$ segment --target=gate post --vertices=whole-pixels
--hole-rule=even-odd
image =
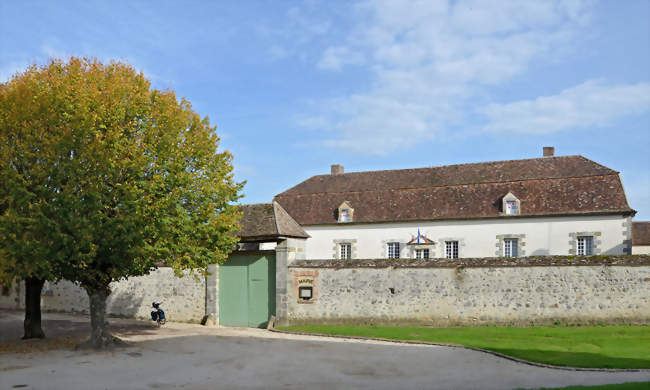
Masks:
[[[292,289],[293,282],[288,273],[288,267],[294,260],[301,259],[305,259],[305,249],[306,239],[287,238],[276,245],[276,318],[275,323],[278,325],[284,325],[288,324],[289,307],[288,303],[289,293]]]
[[[217,264],[207,265],[209,274],[206,278],[205,305],[205,315],[201,323],[207,326],[219,325],[219,293],[218,295],[219,287],[219,270]]]

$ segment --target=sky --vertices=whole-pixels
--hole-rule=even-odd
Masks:
[[[633,220],[650,220],[650,1],[439,1],[435,0],[297,1],[32,1],[0,2],[0,83],[33,63],[44,64],[50,59],[83,56],[125,61],[142,71],[156,89],[170,89],[189,100],[200,115],[209,117],[221,139],[220,147],[233,153],[236,179],[246,181],[242,203],[269,202],[277,194],[314,175],[330,173],[330,164],[343,164],[346,172],[423,167],[464,163],[541,157],[543,146],[554,146],[556,155],[581,155],[620,172],[630,206],[639,212]]]

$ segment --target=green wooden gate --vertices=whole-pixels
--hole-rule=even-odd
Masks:
[[[219,267],[219,321],[221,325],[243,327],[266,327],[270,316],[275,314],[275,252],[262,253],[258,252],[245,254],[231,254],[225,263]]]

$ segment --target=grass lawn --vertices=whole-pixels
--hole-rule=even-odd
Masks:
[[[551,388],[535,389],[538,390],[646,390],[650,388],[650,382],[627,382],[629,383],[594,386],[573,386],[558,388]]]
[[[325,325],[306,325],[300,326],[278,327],[284,330],[335,335],[356,336],[403,340],[415,340],[462,345],[489,350],[532,361],[563,366],[602,368],[650,368],[650,326],[591,326],[569,327],[471,327],[449,328],[399,327]]]

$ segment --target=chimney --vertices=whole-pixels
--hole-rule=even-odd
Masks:
[[[343,174],[344,172],[344,167],[341,165],[337,164],[333,164],[332,166],[331,164],[331,175],[336,175]]]
[[[551,146],[547,146],[543,147],[543,156],[546,157],[550,157],[554,156],[555,148]]]

